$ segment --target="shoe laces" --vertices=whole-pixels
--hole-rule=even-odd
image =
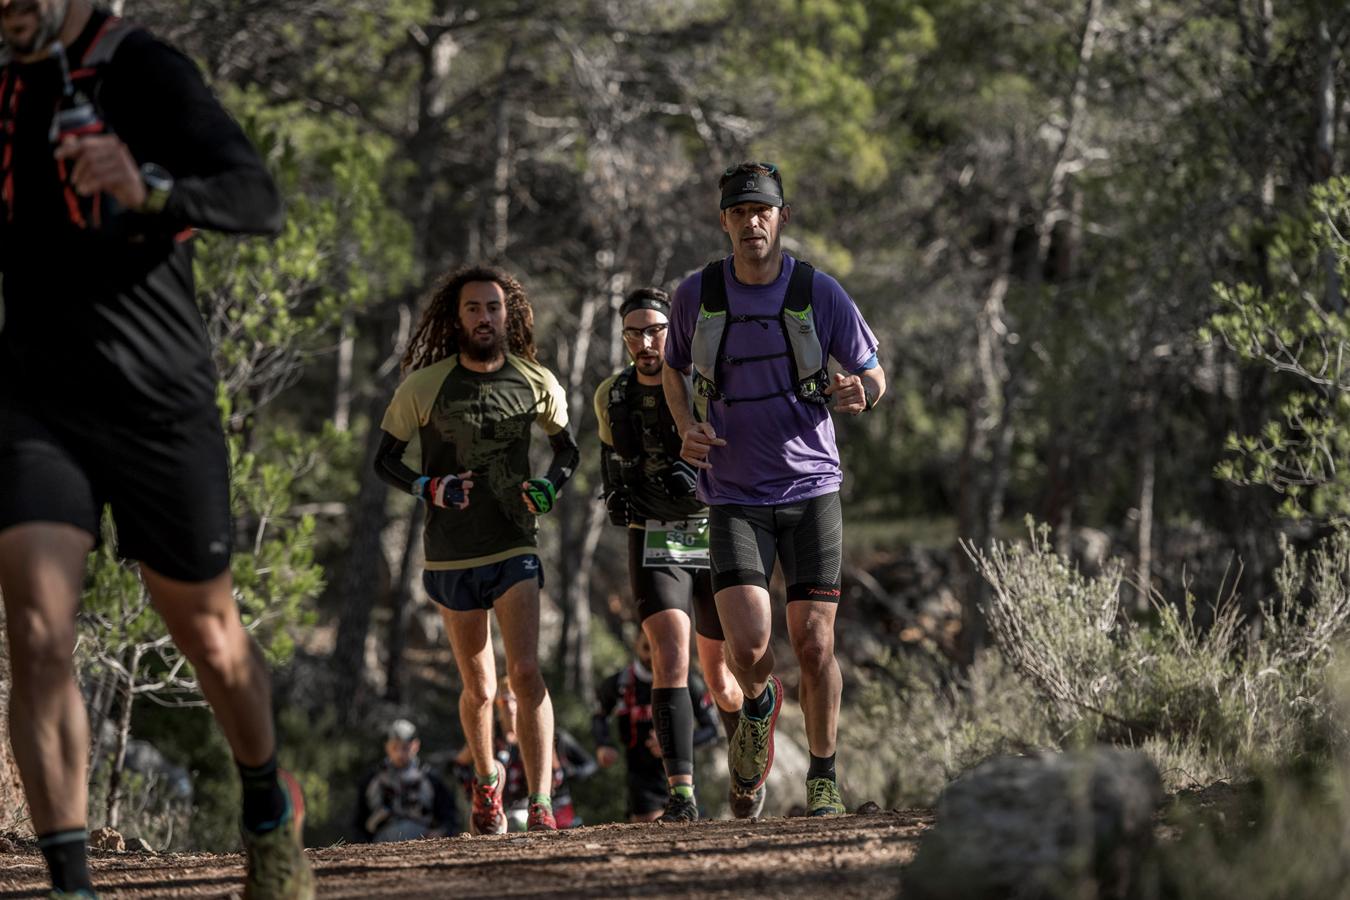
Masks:
[[[823,777],[808,780],[809,804],[811,808],[818,808],[824,806],[834,806],[841,805],[841,798],[836,781]]]
[[[500,780],[497,784],[487,785],[479,783],[475,784],[475,807],[480,811],[495,812],[500,809],[501,802],[497,790]]]

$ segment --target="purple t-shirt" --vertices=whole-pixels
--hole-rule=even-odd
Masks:
[[[828,407],[799,401],[791,389],[796,385],[785,358],[721,365],[719,389],[731,399],[786,392],[770,399],[728,404],[715,400],[708,404],[708,419],[718,437],[727,440],[726,446],[712,448],[707,459],[713,467],[698,474],[698,497],[708,504],[766,505],[792,503],[838,490],[842,477],[833,423]],[[827,355],[849,373],[860,369],[876,354],[877,342],[853,301],[835,279],[817,269],[814,277],[812,305],[816,330]],[[675,291],[665,353],[666,363],[682,371],[692,366],[691,346],[700,303],[702,269],[684,280]],[[786,254],[778,280],[766,285],[746,285],[733,278],[731,256],[722,261],[730,312],[734,315],[778,315],[796,261]],[[728,323],[725,352],[733,358],[760,355],[786,349],[786,339],[779,327],[770,322]]]

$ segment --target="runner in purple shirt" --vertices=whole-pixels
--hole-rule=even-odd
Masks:
[[[877,342],[852,300],[835,279],[783,253],[780,236],[791,215],[776,166],[748,161],[726,170],[721,179],[720,221],[732,244],[732,255],[687,278],[675,292],[662,385],[683,440],[682,457],[700,470],[697,494],[709,504],[712,575],[730,668],[746,697],[729,751],[734,793],[749,797],[761,793],[773,760],[773,733],[784,695],[770,647],[772,613],[767,585],[776,558],[781,562],[787,584],[789,634],[801,668],[801,700],[812,758],[807,780],[808,811],[814,816],[845,813],[835,774],[836,730],[842,683],[834,652],[834,623],[840,591],[842,520],[838,491],[842,476],[830,410],[855,416],[873,408],[885,390],[885,377],[877,359]],[[695,421],[689,375],[696,393],[707,400],[707,421]],[[830,376],[825,367],[832,358],[841,370]]]

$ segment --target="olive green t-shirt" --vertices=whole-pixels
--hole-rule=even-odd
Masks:
[[[480,373],[461,366],[457,355],[410,373],[396,391],[380,428],[404,443],[420,437],[422,474],[435,477],[473,472],[467,509],[428,507],[424,538],[427,570],[465,569],[537,552],[537,521],[521,497],[520,483],[530,478],[529,453],[532,423],[552,436],[568,425],[566,398],[554,374],[539,364],[508,354],[504,365],[493,373]]]

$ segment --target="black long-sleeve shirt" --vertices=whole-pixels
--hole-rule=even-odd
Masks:
[[[257,153],[185,56],[143,31],[127,35],[97,77],[96,104],[106,127],[126,144],[137,164],[154,163],[168,171],[175,183],[164,209],[158,214],[131,213],[106,206],[101,228],[81,228],[71,222],[48,131],[63,88],[57,59],[6,66],[7,87],[22,86],[0,109],[0,118],[12,118],[11,157],[12,196],[0,214],[0,270],[3,274],[4,322],[0,337],[0,393],[37,407],[127,416],[169,416],[214,403],[216,377],[206,331],[196,304],[190,243],[181,237],[186,228],[261,234],[276,233],[284,222],[279,194]],[[86,28],[66,51],[75,69],[108,17],[96,10]]]

